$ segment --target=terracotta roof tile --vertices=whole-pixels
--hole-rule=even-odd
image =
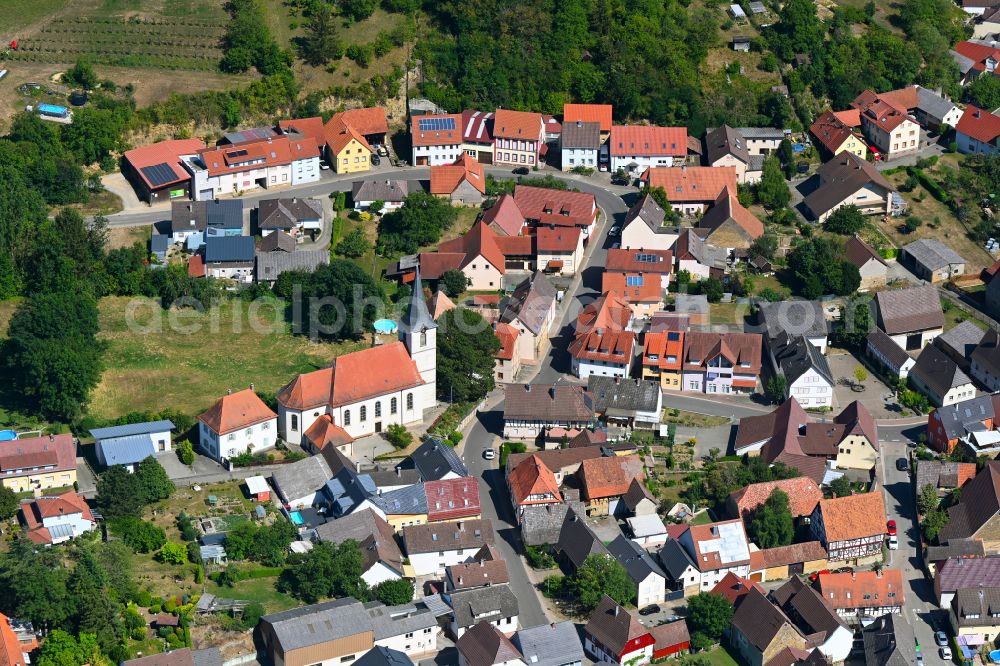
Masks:
[[[644,474],[641,461],[637,456],[614,456],[588,459],[583,461],[579,474],[584,498],[590,500],[622,496],[626,494],[634,478],[644,479]]]
[[[684,157],[687,153],[687,127],[668,127],[627,125],[613,127],[609,141],[611,155],[623,157],[632,156],[665,156]]]
[[[414,147],[457,145],[462,144],[462,114],[434,114],[428,115],[413,116],[411,120],[411,140]],[[454,129],[445,129],[430,131],[420,130],[420,122],[429,119],[440,119],[444,120],[451,119],[454,124]]]
[[[544,464],[539,456],[532,455],[510,470],[507,481],[514,499],[518,505],[536,504],[561,501],[562,495],[559,489],[557,481],[552,471]],[[528,499],[532,495],[546,495],[551,494],[553,499]]]
[[[489,225],[496,231],[511,237],[515,237],[519,235],[525,222],[524,217],[514,199],[513,195],[505,194],[498,199],[496,203],[483,214],[482,222]]]
[[[1000,117],[972,105],[968,105],[956,126],[956,131],[984,143],[994,144],[1000,134]]]
[[[518,185],[515,189],[513,198],[524,218],[546,224],[565,226],[589,227],[595,220],[598,212],[595,195],[588,193]]]
[[[460,477],[460,478],[425,481],[424,486],[426,495],[428,511],[428,520],[437,521],[454,520],[479,516],[481,512],[478,479],[474,477]]]
[[[495,355],[495,358],[503,360],[513,360],[515,351],[517,339],[519,333],[518,329],[508,324],[501,322],[497,322],[494,327],[494,335],[500,341],[501,346]]]
[[[834,153],[854,134],[852,126],[839,119],[834,113],[827,111],[817,118],[811,126],[810,131],[817,141],[827,149],[830,153]]]
[[[662,300],[663,290],[661,286],[659,277],[655,275],[645,276],[628,272],[606,271],[602,275],[602,292],[615,294],[622,297],[629,303],[658,303]]]
[[[19,439],[14,442],[6,442],[0,449],[0,473],[6,473],[11,476],[20,476],[30,473],[30,468],[53,466],[52,471],[76,470],[76,449],[72,435],[68,434],[45,436]],[[24,470],[23,474],[14,472]]]
[[[750,589],[755,589],[762,594],[767,594],[766,590],[757,582],[742,577],[732,572],[728,572],[710,592],[724,597],[736,606],[737,601],[749,593]],[[751,570],[755,570],[752,565],[754,558],[758,551],[751,553]]]
[[[215,433],[221,435],[277,418],[276,414],[249,388],[221,397],[209,410],[202,414],[197,418]]]
[[[573,227],[572,228],[543,226],[538,228],[535,235],[535,243],[536,251],[540,253],[565,252],[573,252],[579,247],[582,232],[579,228]]]
[[[902,574],[899,569],[883,569],[880,573],[872,571],[858,571],[854,573],[826,574],[819,576],[817,584],[824,602],[833,609],[858,609],[872,607],[903,606],[905,601],[905,590]]]
[[[344,122],[352,127],[358,132],[364,136],[380,134],[386,134],[388,131],[388,126],[385,111],[382,107],[365,107],[367,108],[350,109],[335,115],[334,118],[339,118]]]
[[[823,560],[827,559],[827,553],[820,541],[810,541],[781,547],[760,550],[751,552],[750,561],[750,571],[755,571],[794,564]]]
[[[196,139],[178,139],[162,141],[130,150],[125,153],[124,157],[133,167],[141,179],[152,189],[158,188],[170,184],[189,180],[192,176],[181,164],[179,157],[183,155],[192,155],[208,148],[203,141]],[[164,163],[174,173],[174,180],[153,184],[142,171],[143,168],[157,166]]]
[[[750,484],[746,487],[731,494],[730,499],[737,511],[738,517],[745,518],[762,506],[776,489],[782,490],[788,495],[792,517],[810,516],[818,503],[823,498],[823,494],[818,485],[811,478],[799,476],[794,478],[775,481]]]
[[[485,194],[486,189],[485,176],[483,165],[464,153],[453,165],[430,166],[430,194],[452,194],[462,182],[468,182],[479,192]]]
[[[819,502],[819,510],[822,516],[827,543],[863,538],[886,533],[886,516],[881,492],[876,491],[829,499],[824,499]]]
[[[494,137],[535,141],[539,141],[543,131],[541,114],[530,112],[514,111],[506,109],[498,109],[494,115],[493,130]]]
[[[692,202],[716,202],[725,187],[730,187],[732,191],[737,191],[737,179],[735,167],[665,167],[665,168],[648,168],[641,178],[647,187],[661,187],[665,190],[668,200],[673,203]]]
[[[668,274],[672,272],[673,260],[673,253],[669,250],[650,250],[614,248],[608,250],[605,267],[605,271],[626,271],[638,273]]]
[[[351,443],[353,439],[344,429],[334,423],[331,417],[326,414],[322,414],[302,435],[311,442],[317,449],[321,450],[331,445],[336,447]]]
[[[587,122],[599,122],[601,132],[610,132],[612,128],[613,107],[611,105],[597,104],[564,104],[563,117],[563,123],[574,123],[578,121]]]
[[[644,347],[643,364],[668,370],[680,370],[683,359],[684,332],[678,331],[663,331],[652,333],[646,333],[644,340]],[[652,360],[651,356],[656,356],[656,360]],[[668,360],[673,357],[673,361]]]

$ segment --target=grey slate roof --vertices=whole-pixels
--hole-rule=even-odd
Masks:
[[[977,586],[957,590],[952,603],[952,609],[960,627],[992,626],[996,625],[996,615],[1000,613],[1000,587],[992,586]]]
[[[548,544],[553,545],[557,543],[568,511],[572,509],[582,515],[585,511],[583,504],[577,501],[557,504],[531,505],[524,507],[521,519],[521,532],[523,541],[527,545],[535,546]]]
[[[492,523],[489,519],[476,519],[457,522],[447,522],[405,526],[402,537],[408,555],[463,549],[464,550],[477,550],[483,546],[495,543],[495,534]]]
[[[225,200],[197,201],[173,201],[171,209],[171,231],[175,233],[181,231],[206,230],[209,226],[224,229],[242,229],[243,223],[243,199],[227,199]]]
[[[264,252],[273,252],[277,251],[286,252],[294,252],[297,244],[295,239],[287,233],[279,230],[271,233],[263,238],[258,246],[259,253]]]
[[[815,589],[803,582],[800,578],[793,576],[789,581],[773,592],[773,601],[779,605],[788,617],[805,636],[825,632],[827,638],[840,627],[847,627],[845,621],[829,606]]]
[[[816,346],[809,342],[805,337],[800,335],[792,336],[782,333],[770,343],[769,348],[779,369],[785,377],[789,387],[810,369],[814,370],[828,382],[833,387],[834,383],[833,375],[827,360]]]
[[[151,235],[150,242],[150,249],[151,253],[160,254],[164,253],[167,251],[169,244],[169,239],[167,235],[155,233]]]
[[[638,585],[652,575],[666,578],[665,572],[643,548],[623,535],[620,535],[607,546],[609,552],[625,569],[631,579]]]
[[[415,277],[408,305],[399,323],[399,331],[406,333],[413,333],[437,328],[437,324],[429,312],[425,301],[419,267],[415,271]],[[437,480],[433,479],[425,477],[425,480]]]
[[[934,339],[934,343],[940,346],[944,344],[945,350],[950,349],[967,360],[971,358],[973,352],[985,336],[985,332],[980,328],[970,321],[965,321]]]
[[[593,395],[595,412],[604,413],[610,411],[617,415],[639,411],[647,412],[655,411],[660,401],[660,388],[656,382],[636,379],[621,379],[591,375],[588,379],[588,390]]]
[[[509,323],[516,319],[523,323],[535,336],[540,335],[547,316],[556,297],[556,291],[546,275],[537,271],[530,279],[523,282],[514,290],[501,316],[501,322]]]
[[[959,472],[961,463],[941,460],[920,460],[916,466],[915,475],[915,488],[919,491],[927,485],[943,489],[953,489],[958,487]]]
[[[824,315],[821,303],[817,301],[799,300],[787,300],[776,302],[759,302],[759,315],[763,326],[769,339],[773,339],[783,332],[793,335],[803,335],[807,337],[824,337],[828,335],[828,325]]]
[[[927,89],[921,86],[917,86],[918,104],[917,108],[933,118],[942,119],[956,107],[954,103]]]
[[[414,666],[412,661],[405,653],[383,646],[375,646],[356,661],[354,662],[355,666]]]
[[[947,544],[939,546],[929,546],[926,551],[925,561],[930,562],[940,562],[953,557],[983,557],[985,554],[985,548],[982,541],[977,539],[950,539]]]
[[[928,345],[921,351],[911,372],[939,396],[943,396],[951,389],[971,383],[971,379],[959,368],[955,361],[946,355],[934,345]]]
[[[453,473],[461,477],[468,476],[468,469],[452,447],[444,443],[438,438],[430,437],[410,455],[405,467],[411,465],[419,472],[423,481],[433,481],[440,480],[449,473]]]
[[[504,406],[504,420],[533,421],[552,423],[567,422],[594,422],[594,407],[593,396],[581,386],[565,384],[558,384],[550,386],[523,384],[511,384],[506,387]]]
[[[144,434],[106,439],[97,442],[97,446],[107,466],[136,464],[148,457],[155,456],[156,449],[151,438],[148,434]]]
[[[323,487],[324,494],[330,505],[332,515],[341,516],[351,513],[355,507],[376,494],[377,489],[371,478],[366,474],[357,473],[353,464],[348,458],[334,448],[330,454],[334,460],[328,460],[333,476]]]
[[[159,421],[147,422],[91,429],[89,432],[95,439],[105,439],[160,432],[167,431],[171,431],[176,427],[170,420],[161,420]]]
[[[513,636],[513,642],[523,655],[525,663],[531,666],[558,666],[584,661],[584,651],[576,627],[571,620],[558,623],[546,624],[520,630]]]
[[[750,157],[744,138],[740,131],[727,125],[709,130],[705,135],[706,157],[708,164],[713,164],[719,159],[731,154],[745,164],[749,165]]]
[[[902,615],[885,614],[881,616],[872,624],[862,629],[866,666],[909,666],[916,663],[915,647],[916,642],[912,628]]]
[[[582,514],[578,514],[574,511],[568,511],[561,530],[556,550],[561,553],[572,566],[574,570],[584,563],[587,557],[593,554],[610,555],[608,550],[594,532],[586,523]]]
[[[936,287],[928,284],[901,289],[881,291],[876,294],[876,300],[879,326],[890,336],[939,328],[943,328],[944,318],[939,296]]]
[[[283,273],[287,271],[314,271],[320,266],[329,263],[329,252],[321,250],[299,250],[290,252],[258,252],[256,256],[256,278],[258,282],[265,281],[274,281]]]
[[[426,513],[428,509],[425,486],[422,482],[378,495],[371,495],[368,499],[382,510],[386,515],[411,514],[419,514]]]
[[[740,127],[735,129],[746,139],[765,139],[780,140],[785,137],[784,129],[771,127]],[[752,8],[755,5],[763,5],[758,2],[756,3],[750,3]]]
[[[244,236],[209,236],[205,238],[204,252],[205,264],[222,263],[253,263],[255,254],[255,244],[253,238]]]
[[[670,579],[676,582],[680,580],[684,572],[689,566],[697,568],[684,547],[683,547],[678,540],[672,538],[667,540],[659,552],[658,557],[660,563]]]
[[[491,666],[513,662],[522,662],[522,656],[512,642],[496,626],[484,621],[478,623],[463,634],[456,644],[459,653],[462,657],[461,661],[469,666]]]
[[[305,222],[321,220],[323,216],[322,204],[318,199],[294,197],[264,200],[260,202],[258,213],[258,228],[263,229],[290,229]]]
[[[624,220],[623,227],[628,225],[638,217],[654,232],[662,232],[666,231],[662,227],[666,214],[662,207],[648,194],[644,194],[629,210]]]
[[[304,497],[311,493],[320,491],[329,480],[333,478],[333,474],[324,457],[319,455],[314,455],[286,465],[279,466],[272,474],[273,483],[278,492],[287,502]]]
[[[968,430],[973,426],[994,418],[996,413],[993,396],[985,395],[936,409],[935,411],[943,427],[947,439],[956,439],[966,435]]]
[[[893,364],[898,369],[911,358],[902,347],[901,347],[879,328],[873,328],[866,339],[871,348],[879,352]]]
[[[450,598],[457,626],[463,628],[469,627],[481,621],[494,622],[500,618],[516,617],[519,613],[518,599],[507,584],[503,584],[453,592]]]
[[[365,180],[352,183],[352,201],[370,201],[381,200],[385,202],[400,202],[406,199],[409,192],[409,183],[405,180]]]
[[[902,247],[902,253],[909,256],[928,270],[932,271],[956,264],[966,264],[965,259],[952,249],[938,240],[925,238],[917,240]]]
[[[961,74],[966,75],[976,65],[975,61],[950,49],[949,53],[958,67]]]
[[[893,187],[876,168],[865,160],[847,152],[842,152],[822,165],[818,171],[820,186],[804,198],[804,203],[816,218],[835,208],[851,195],[866,185],[873,184],[887,192],[893,191]]]
[[[366,509],[328,522],[315,528],[315,532],[318,539],[338,544],[350,539],[356,542],[361,549],[366,571],[377,562],[382,562],[401,574],[403,570],[403,556],[394,537],[392,527],[370,509]]]
[[[562,148],[567,149],[591,149],[596,150],[600,145],[600,122],[570,122],[562,124],[561,143]]]
[[[991,329],[981,338],[979,343],[970,354],[973,364],[978,366],[989,374],[996,375],[1000,369],[1000,337],[995,330]]]

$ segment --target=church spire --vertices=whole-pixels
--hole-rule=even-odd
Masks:
[[[401,332],[405,331],[410,333],[422,330],[434,329],[438,327],[428,310],[424,296],[419,267],[417,267],[411,295],[407,308],[403,315],[400,327]]]

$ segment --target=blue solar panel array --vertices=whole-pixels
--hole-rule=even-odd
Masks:
[[[168,163],[162,163],[151,166],[142,167],[141,171],[153,188],[178,180],[175,172]]]
[[[442,118],[426,118],[418,119],[418,124],[420,131],[434,131],[455,130],[456,128],[455,118],[451,117],[446,117]]]

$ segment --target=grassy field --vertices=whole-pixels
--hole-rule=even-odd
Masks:
[[[675,662],[681,666],[688,664],[706,664],[709,666],[737,666],[738,662],[722,647],[718,647],[710,651],[688,656],[682,657]]]
[[[30,3],[23,0],[0,0],[0,16],[3,16],[3,23],[0,29],[0,36],[5,44],[17,37],[17,31],[60,11],[68,4],[68,0],[34,0]]]
[[[318,344],[290,334],[288,326],[270,306],[259,309],[259,317],[251,318],[253,307],[238,300],[223,302],[217,310],[204,313],[192,311],[163,311],[155,302],[145,299],[107,298],[101,301],[101,338],[107,342],[106,369],[91,401],[90,412],[97,417],[114,417],[136,410],[156,411],[169,407],[195,415],[208,407],[229,389],[239,390],[253,383],[259,391],[273,392],[292,379],[295,374],[322,367],[339,354],[359,348],[361,343]],[[137,326],[129,326],[130,318]]]
[[[663,410],[662,422],[688,427],[714,427],[723,425],[729,423],[729,419],[724,417],[699,414],[682,410],[676,410],[668,407]]]

